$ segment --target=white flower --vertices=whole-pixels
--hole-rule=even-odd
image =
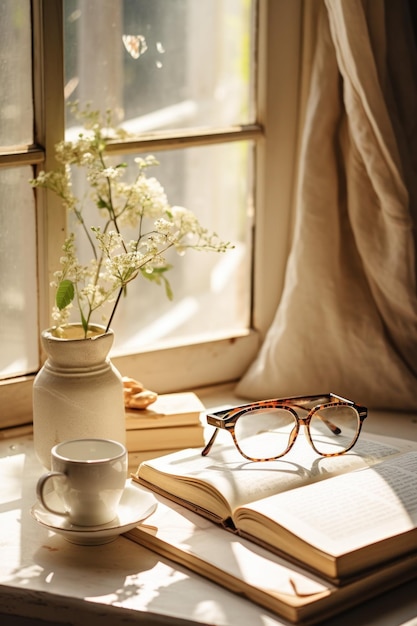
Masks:
[[[72,112],[84,121],[85,129],[74,142],[64,141],[56,145],[56,158],[64,167],[56,171],[40,172],[37,178],[31,181],[32,186],[50,189],[59,196],[67,210],[73,213],[90,247],[92,258],[87,264],[81,263],[77,257],[75,233],[71,232],[65,241],[60,262],[61,268],[54,273],[51,285],[57,289],[56,303],[52,311],[52,317],[58,326],[68,323],[74,302],[78,307],[86,334],[94,313],[107,303],[114,303],[110,320],[119,301],[118,295],[124,291],[129,283],[140,275],[159,284],[165,284],[167,295],[171,298],[171,291],[165,273],[170,267],[165,258],[165,252],[173,246],[181,256],[190,247],[202,250],[224,251],[233,246],[220,240],[201,226],[195,215],[184,207],[170,207],[163,187],[156,178],[147,176],[147,169],[159,164],[154,156],[138,157],[134,160],[138,168],[135,179],[131,184],[122,180],[127,168],[125,163],[111,164],[107,162],[106,147],[110,137],[122,139],[127,135],[124,130],[111,128],[110,112],[101,120],[99,112],[87,108],[81,112],[77,105],[72,105]],[[74,167],[85,169],[86,180],[90,186],[90,196],[97,208],[101,223],[91,226],[87,224],[82,201],[72,194],[71,171]],[[121,229],[124,225],[133,228],[137,235],[136,239],[125,239]]]

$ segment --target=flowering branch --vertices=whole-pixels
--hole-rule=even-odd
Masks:
[[[172,291],[165,274],[171,267],[163,256],[172,247],[181,255],[188,249],[224,252],[233,247],[229,242],[224,242],[201,226],[195,215],[187,209],[169,205],[163,188],[156,178],[147,176],[147,169],[158,164],[153,156],[135,159],[138,169],[134,182],[129,184],[122,180],[127,168],[126,163],[109,166],[105,153],[110,138],[125,139],[125,130],[111,128],[111,111],[103,121],[99,113],[90,109],[80,111],[77,105],[73,105],[74,112],[84,123],[84,130],[75,141],[62,141],[56,145],[56,159],[64,167],[60,170],[40,173],[31,183],[33,187],[46,188],[56,193],[69,213],[74,214],[86,237],[94,257],[86,264],[81,264],[77,257],[74,232],[70,232],[63,246],[63,255],[60,260],[61,268],[55,273],[52,285],[57,289],[52,315],[59,329],[68,322],[74,301],[78,308],[82,325],[86,336],[94,313],[106,303],[112,303],[107,329],[111,324],[122,294],[126,292],[127,284],[140,276],[159,284],[164,284],[167,296],[172,300]],[[90,196],[97,208],[103,225],[88,227],[83,212],[83,205],[72,193],[71,167],[84,168],[90,189]],[[123,235],[123,227],[133,227],[137,239],[127,240]],[[149,231],[144,232],[145,221],[150,223]]]

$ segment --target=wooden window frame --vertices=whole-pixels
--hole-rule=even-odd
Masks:
[[[122,373],[146,381],[147,386],[161,393],[212,386],[238,380],[254,358],[273,318],[282,291],[293,223],[294,164],[297,152],[299,85],[303,0],[258,0],[256,47],[256,95],[257,117],[256,124],[204,132],[171,133],[163,137],[145,136],[129,146],[129,150],[148,151],[158,142],[158,149],[202,145],[247,139],[253,140],[255,147],[255,203],[256,219],[254,233],[252,316],[251,329],[236,335],[175,348],[148,351],[111,359]],[[57,25],[63,24],[63,0],[32,0],[34,68],[35,144],[27,149],[0,155],[0,166],[30,164],[45,169],[54,168],[54,146],[64,135],[65,116],[63,95],[63,32]],[[38,197],[37,231],[39,254],[38,258],[40,294],[39,317],[41,328],[48,326],[53,295],[48,288],[54,264],[61,254],[61,246],[65,236],[66,218],[59,201],[51,192],[41,191]],[[0,382],[0,429],[30,423],[34,374]],[[121,150],[121,143],[111,146],[112,151]]]

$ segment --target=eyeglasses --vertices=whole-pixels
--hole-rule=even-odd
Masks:
[[[367,416],[367,409],[335,394],[328,394],[261,401],[220,411],[206,415],[207,423],[217,427],[202,453],[203,457],[209,453],[220,429],[225,429],[230,433],[237,449],[244,458],[253,461],[270,461],[280,458],[290,451],[299,433],[300,426],[304,426],[306,437],[313,449],[321,456],[328,457],[344,454],[354,446],[358,439],[364,420]],[[300,411],[307,413],[303,417],[299,416]]]

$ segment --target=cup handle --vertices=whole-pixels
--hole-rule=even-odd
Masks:
[[[47,502],[47,498],[45,498],[44,494],[44,490],[46,485],[49,480],[55,477],[67,477],[63,472],[52,471],[45,474],[40,477],[37,483],[36,490],[37,496],[40,501],[44,507],[46,509],[52,513],[63,516],[67,516],[69,512],[52,508]]]

